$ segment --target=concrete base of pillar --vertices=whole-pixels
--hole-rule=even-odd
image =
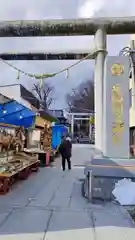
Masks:
[[[94,201],[96,199],[104,201],[110,201],[114,200],[114,196],[113,196],[112,192],[114,188],[116,180],[115,182],[115,180],[110,178],[111,179],[100,177],[101,178],[93,177],[92,178],[91,197],[90,195],[88,186],[88,179],[86,175],[86,177],[83,184],[83,195],[84,197],[89,199],[92,203],[98,203]],[[90,200],[89,197],[90,196]]]
[[[96,177],[105,177],[121,179],[122,178],[128,178],[135,179],[135,158],[123,159],[117,159],[101,157],[102,158],[98,157],[100,158],[95,158],[91,160],[91,162],[86,165],[84,172],[85,176],[88,172],[92,171],[92,175]]]
[[[84,170],[85,179],[84,184],[84,194],[88,199],[94,203],[93,200],[96,199],[106,201],[110,201],[114,200],[114,196],[113,196],[112,192],[114,188],[115,184],[118,180],[126,178],[135,180],[135,158],[133,159],[116,159],[100,158],[96,158],[92,160],[91,161],[91,162],[87,164]]]

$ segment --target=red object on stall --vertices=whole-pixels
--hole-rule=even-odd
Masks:
[[[50,158],[50,152],[47,152],[46,155],[46,166],[50,165],[49,164]]]

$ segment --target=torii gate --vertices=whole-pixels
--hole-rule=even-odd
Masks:
[[[92,54],[91,53],[92,58],[95,58],[95,144],[96,148],[100,150],[105,155],[109,157],[112,155],[112,157],[129,157],[129,131],[128,126],[129,121],[128,117],[124,123],[125,129],[125,134],[123,138],[124,139],[122,145],[112,146],[112,142],[108,138],[108,132],[112,127],[109,126],[112,124],[110,117],[107,121],[107,114],[112,113],[108,111],[106,107],[107,103],[107,95],[106,93],[109,86],[107,83],[111,79],[111,72],[107,72],[110,67],[116,63],[121,64],[122,67],[120,71],[122,76],[124,71],[122,70],[126,69],[124,75],[120,78],[124,84],[128,77],[128,61],[126,57],[119,57],[107,60],[106,65],[106,76],[104,79],[104,70],[106,55],[106,34],[130,34],[134,33],[135,29],[135,17],[125,17],[123,18],[97,18],[73,20],[61,20],[21,21],[9,21],[0,23],[0,37],[25,37],[48,36],[58,36],[93,35],[95,36],[93,49],[91,50]],[[125,92],[124,93],[124,97],[127,101],[127,105],[125,109],[125,115],[128,115],[128,92]],[[75,59],[76,53],[73,53],[70,59]],[[114,80],[115,84],[119,83],[117,76]],[[125,83],[125,88],[128,91],[128,84]],[[118,155],[112,153],[119,151]],[[55,53],[54,55],[58,57],[59,54]],[[106,147],[103,146],[106,141]],[[3,53],[7,55],[7,58],[9,54]],[[106,81],[107,77],[110,79]],[[65,53],[66,56],[69,55]],[[103,95],[103,90],[105,91]],[[106,126],[107,123],[108,129]],[[107,150],[108,147],[109,153]]]

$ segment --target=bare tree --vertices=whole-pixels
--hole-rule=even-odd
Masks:
[[[49,108],[54,100],[53,95],[54,87],[50,85],[47,83],[43,83],[43,85],[41,88],[40,83],[38,83],[33,85],[33,90],[38,98],[40,102],[41,107],[45,110],[48,109],[49,109]]]
[[[94,82],[89,80],[86,81],[82,83],[81,83],[77,89],[72,89],[72,93],[68,94],[67,94],[66,98],[68,106],[70,110],[71,111],[75,111],[72,109],[84,110],[88,111],[89,110],[94,111]]]

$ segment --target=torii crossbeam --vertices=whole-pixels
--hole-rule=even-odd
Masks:
[[[94,35],[99,28],[103,28],[105,29],[107,34],[130,34],[135,32],[135,18],[134,16],[132,17],[121,17],[101,18],[79,19],[63,20],[65,19],[59,20],[31,20],[9,21],[1,21],[0,24],[0,37],[26,37],[47,36],[57,36],[90,35]]]

